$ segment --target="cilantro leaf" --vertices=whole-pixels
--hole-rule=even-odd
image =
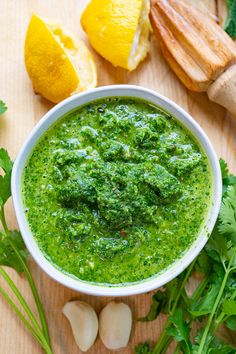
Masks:
[[[149,312],[146,316],[139,319],[138,320],[142,322],[148,321],[152,321],[156,319],[162,308],[164,303],[166,300],[166,295],[165,293],[161,291],[157,291],[152,297],[152,303]]]
[[[199,352],[199,346],[201,342],[204,331],[204,328],[200,328],[197,333],[194,339],[195,341],[195,345],[193,347],[193,352],[194,354]],[[213,338],[213,336],[212,335],[208,333],[205,344],[204,349],[203,347],[204,351],[200,354],[206,354],[207,352],[206,348],[208,347],[209,343],[211,343]]]
[[[226,178],[227,176],[228,178],[229,172],[229,171],[227,163],[222,159],[220,159],[219,162],[220,162],[220,166],[222,175],[222,179]]]
[[[8,199],[11,195],[10,183],[11,181],[11,174],[6,174],[4,177],[0,175],[0,206],[4,205]]]
[[[201,354],[228,354],[235,354],[235,352],[232,352],[232,347],[231,347],[226,344],[219,338],[209,333],[208,334],[206,340],[205,345]],[[202,339],[204,328],[200,328],[197,333],[194,339],[195,339],[195,343],[193,346],[193,354],[198,354],[199,352],[199,345]],[[210,349],[209,345],[211,345]]]
[[[223,342],[220,338],[216,337],[215,336],[211,342],[211,347],[208,351],[207,353],[212,354],[235,354],[235,349],[233,348],[229,345]]]
[[[236,315],[232,315],[234,316],[231,316],[228,318],[227,319],[225,322],[226,327],[231,330],[234,331],[236,331]]]
[[[225,300],[223,304],[223,312],[227,315],[236,315],[236,301],[231,299],[227,299],[229,300]]]
[[[5,149],[1,148],[0,149],[0,167],[2,167],[2,168],[5,172],[6,173],[10,173],[12,169],[13,165],[13,164],[8,154],[8,153]]]
[[[220,223],[218,227],[219,232],[223,234],[227,234],[230,235],[233,241],[236,242],[236,186],[229,186],[227,190],[227,194],[226,196],[222,202],[219,218]]]
[[[222,177],[223,187],[223,197],[224,197],[226,193],[229,186],[236,185],[236,176],[231,175],[229,172],[228,166],[226,162],[222,159],[220,159],[220,164]]]
[[[210,273],[212,269],[212,261],[208,254],[207,254],[206,250],[203,250],[198,257],[197,260],[195,267],[195,270],[200,273],[205,275]]]
[[[181,285],[181,278],[180,280],[181,274],[179,277],[174,279],[170,282],[166,284],[166,288],[167,300],[165,305],[163,309],[163,313],[166,313],[171,312],[172,306],[175,300],[176,293],[178,289]]]
[[[230,175],[229,175],[223,179],[223,195],[224,197],[226,193],[229,186],[233,186],[236,185],[236,176]]]
[[[223,263],[229,258],[228,251],[229,244],[227,239],[221,235],[219,231],[219,226],[218,228],[216,227],[213,233],[211,238],[207,244],[205,248],[206,251],[209,257],[213,259],[215,261],[214,266],[216,266],[216,262]]]
[[[135,349],[135,353],[138,354],[150,354],[152,353],[150,345],[148,342],[144,342],[144,343],[136,345]]]
[[[14,244],[24,260],[26,261],[26,260],[28,253],[27,253],[25,245],[21,236],[20,232],[16,231],[11,231],[7,237],[4,233],[0,233],[0,265],[8,266],[14,269],[19,273],[22,273],[24,270],[19,260],[11,246],[8,237],[10,237]]]
[[[184,342],[184,347],[187,348],[188,352],[189,352],[192,346],[190,340],[190,331],[189,327],[187,323],[184,319],[183,317],[183,313],[182,309],[177,309],[174,314],[170,316],[170,320],[172,324],[172,326],[167,329],[167,333],[175,338],[177,342]]]
[[[234,40],[236,37],[236,1],[234,0],[227,0],[228,14],[228,16],[225,25],[225,30]]]
[[[209,314],[211,311],[215,301],[220,289],[223,277],[223,276],[218,275],[217,277],[215,274],[211,277],[211,285],[209,289],[206,289],[206,292],[204,292],[203,296],[198,299],[198,300],[193,302],[189,311],[193,317],[198,317]]]
[[[11,195],[11,188],[10,184],[11,180],[11,175],[13,164],[6,150],[5,150],[1,148],[0,151],[0,166],[3,170],[5,174],[4,175],[0,175],[0,206],[4,205],[8,199]]]
[[[1,100],[0,101],[0,115],[2,115],[7,109],[7,107],[5,103]]]

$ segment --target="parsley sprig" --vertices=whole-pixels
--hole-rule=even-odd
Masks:
[[[0,288],[0,292],[10,306],[33,336],[40,344],[47,354],[52,354],[49,334],[44,312],[37,289],[27,264],[27,258],[28,254],[21,236],[20,232],[16,231],[10,231],[7,225],[4,208],[7,201],[11,195],[10,183],[13,164],[6,150],[0,148],[0,168],[4,171],[3,175],[0,175],[0,222],[2,226],[2,231],[0,231],[0,275],[5,281],[14,295],[22,306],[20,308],[5,291],[1,286]],[[16,270],[19,274],[24,273],[29,284],[37,309],[40,321],[39,323],[30,307],[19,290],[6,271],[3,266],[7,266]],[[1,103],[0,101],[0,115],[1,113]]]
[[[208,242],[204,249],[200,254],[184,272],[165,286],[162,290],[158,290],[152,297],[153,302],[148,315],[140,320],[154,320],[161,311],[168,315],[163,331],[158,341],[152,350],[146,345],[139,345],[136,349],[136,353],[143,353],[164,354],[167,350],[174,338],[176,342],[176,349],[175,353],[194,354],[236,354],[235,343],[228,343],[218,336],[218,329],[223,326],[230,331],[236,331],[236,176],[230,175],[228,169],[227,164],[221,159],[221,166],[223,182],[223,195],[221,209],[216,225]],[[194,292],[190,294],[187,290],[189,284],[194,278],[198,280],[198,284]]]

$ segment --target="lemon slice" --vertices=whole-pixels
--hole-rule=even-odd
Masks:
[[[119,66],[129,70],[134,70],[138,65],[140,61],[144,59],[148,52],[150,44],[149,39],[150,24],[149,20],[150,0],[102,0],[91,0],[81,17],[81,23],[84,30],[87,34],[92,45],[96,51],[115,66]]]
[[[52,102],[56,103],[76,93],[95,87],[97,83],[96,67],[93,58],[91,54],[83,42],[64,30],[57,24],[33,14],[28,27],[25,43],[25,65],[30,78],[32,81],[35,92],[40,94]]]

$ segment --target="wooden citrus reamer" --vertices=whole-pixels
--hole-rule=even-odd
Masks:
[[[206,91],[211,100],[223,106],[236,115],[236,48],[235,44],[225,31],[206,14],[191,6],[178,0],[152,0],[150,16],[152,25],[155,33],[159,39],[162,51],[165,58],[173,70],[186,87],[193,91],[202,92]]]

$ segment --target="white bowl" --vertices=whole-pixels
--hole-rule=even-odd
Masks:
[[[66,286],[78,291],[93,295],[120,296],[131,295],[146,292],[162,286],[180,274],[194,259],[199,253],[205,245],[217,219],[221,201],[222,188],[221,173],[218,159],[208,138],[204,132],[188,113],[176,104],[167,98],[151,90],[136,86],[124,85],[102,87],[80,94],[75,95],[58,104],[47,113],[34,128],[24,144],[14,164],[11,186],[14,206],[20,230],[27,248],[40,267],[51,277]],[[192,245],[181,258],[176,261],[167,269],[161,273],[142,281],[125,285],[112,286],[98,285],[76,279],[63,273],[55,267],[48,261],[40,250],[29,228],[24,212],[21,194],[21,177],[24,166],[34,146],[42,135],[54,122],[67,113],[79,106],[98,99],[113,96],[127,96],[140,98],[159,106],[169,112],[189,130],[195,137],[205,153],[207,155],[212,176],[212,197],[205,223],[201,230],[199,230],[199,236]]]

